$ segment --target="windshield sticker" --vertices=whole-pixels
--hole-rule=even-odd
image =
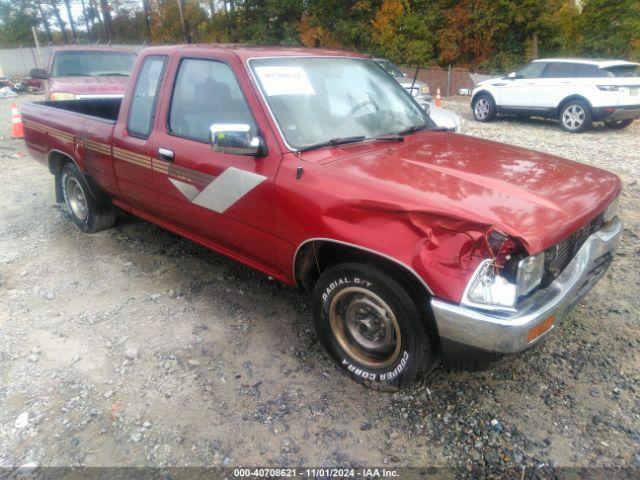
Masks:
[[[260,80],[267,96],[288,95],[315,95],[315,92],[310,82],[304,69],[299,67],[280,67],[265,66],[254,68]]]

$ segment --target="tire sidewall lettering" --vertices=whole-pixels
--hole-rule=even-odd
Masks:
[[[383,382],[391,382],[403,372],[409,363],[410,355],[406,350],[404,350],[400,359],[395,366],[391,370],[384,372],[374,372],[363,368],[353,363],[348,358],[342,358],[342,366],[351,374],[364,380],[376,382],[376,381]]]
[[[358,286],[366,288],[371,288],[373,285],[373,283],[369,281],[356,276],[352,277],[344,276],[330,283],[325,290],[322,295],[323,302],[326,304],[330,298],[332,294],[338,287],[345,286]]]

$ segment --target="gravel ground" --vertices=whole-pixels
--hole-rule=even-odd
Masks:
[[[424,382],[406,391],[387,393],[362,388],[338,372],[316,342],[308,297],[141,220],[122,214],[115,228],[91,236],[80,233],[54,201],[52,176],[25,153],[23,142],[7,139],[10,125],[9,100],[0,100],[0,313],[0,466],[244,466],[331,465],[452,466],[459,475],[471,470],[477,476],[501,467],[570,466],[640,466],[640,312],[638,263],[640,226],[640,124],[618,133],[598,127],[582,135],[565,134],[555,123],[542,120],[505,119],[486,125],[472,122],[466,99],[444,103],[466,117],[469,134],[549,152],[615,171],[625,182],[620,211],[626,226],[620,252],[608,274],[544,345],[481,371],[441,367]]]

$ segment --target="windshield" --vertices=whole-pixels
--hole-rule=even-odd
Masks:
[[[52,77],[77,76],[129,76],[132,69],[136,54],[125,52],[80,51],[64,51],[55,53],[54,62],[52,68]]]
[[[395,77],[402,77],[403,75],[399,68],[390,61],[385,59],[376,59],[375,62],[379,65],[389,74]]]
[[[321,143],[349,139],[364,140],[368,138],[433,127],[433,123],[427,114],[416,104],[402,87],[371,60],[355,58],[303,57],[287,58],[253,59],[250,64],[263,94],[288,145],[295,149],[301,150]]]
[[[605,68],[607,69],[605,70],[611,74],[608,76],[618,77],[640,77],[640,72],[637,66],[633,65],[626,66],[621,66]]]

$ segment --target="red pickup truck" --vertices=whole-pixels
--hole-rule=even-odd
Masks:
[[[49,100],[60,100],[102,98],[121,98],[124,93],[135,58],[135,53],[130,50],[96,46],[86,47],[73,46],[55,50],[50,57],[48,70],[35,68],[30,71],[30,76],[45,81],[45,98]]]
[[[439,130],[405,90],[369,58],[340,51],[190,45],[147,48],[139,55],[124,98],[30,103],[23,107],[26,143],[33,157],[47,166],[54,176],[57,201],[66,203],[72,221],[88,234],[114,225],[116,206],[230,257],[287,284],[313,291],[317,335],[341,369],[359,382],[378,388],[402,386],[429,372],[445,353],[462,348],[471,356],[484,352],[503,354],[520,352],[541,342],[604,273],[611,261],[623,227],[616,213],[621,180],[606,171],[542,153]]]

